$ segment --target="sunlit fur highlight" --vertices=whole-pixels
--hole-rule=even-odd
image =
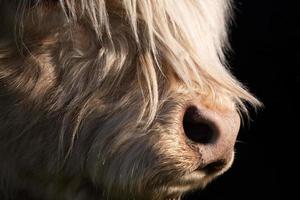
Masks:
[[[153,119],[157,110],[159,97],[158,92],[157,73],[164,73],[160,70],[162,66],[170,71],[191,90],[196,90],[206,93],[212,103],[223,104],[222,100],[218,99],[217,92],[223,92],[230,96],[237,106],[245,112],[247,111],[243,102],[246,101],[256,106],[260,103],[236,81],[226,69],[226,60],[223,52],[228,47],[227,40],[227,24],[230,18],[230,1],[226,0],[195,0],[187,1],[183,0],[173,1],[164,0],[160,1],[149,0],[141,1],[135,0],[111,1],[107,2],[103,0],[92,1],[89,3],[83,0],[79,1],[69,0],[71,1],[60,1],[67,18],[75,23],[80,16],[84,15],[101,41],[103,38],[113,40],[111,37],[111,28],[113,28],[110,23],[109,14],[113,13],[122,16],[126,13],[125,23],[129,23],[132,29],[132,35],[135,39],[135,44],[144,55],[140,59],[141,76],[140,84],[146,83],[146,92],[143,84],[141,87],[147,98],[147,104],[151,109],[149,114],[149,124]],[[124,61],[114,59],[117,65],[122,66]],[[109,65],[104,67],[107,72],[116,65]],[[124,51],[129,52],[124,44]],[[124,59],[127,55],[119,55]],[[113,46],[115,41],[111,41]],[[162,57],[165,63],[162,63]],[[80,9],[78,13],[78,6]]]

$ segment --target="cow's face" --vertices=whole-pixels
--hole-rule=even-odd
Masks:
[[[0,25],[4,27],[0,34],[0,99],[3,106],[0,112],[9,117],[1,119],[0,131],[5,137],[0,144],[4,144],[6,139],[14,141],[2,147],[3,151],[18,148],[9,162],[19,164],[11,168],[17,171],[23,169],[33,176],[25,176],[30,184],[17,186],[29,191],[54,197],[59,194],[72,191],[72,199],[86,181],[97,191],[94,196],[115,199],[157,199],[178,198],[186,192],[204,186],[215,177],[221,174],[229,168],[234,158],[234,145],[240,124],[239,111],[245,111],[243,100],[258,105],[257,100],[248,93],[230,74],[225,68],[223,50],[226,39],[226,20],[229,10],[227,0],[178,0],[174,1],[126,0],[105,1],[101,0],[14,1],[2,0],[0,10],[3,16]],[[58,191],[48,188],[65,179],[77,182]],[[39,192],[32,189],[42,180],[47,180],[48,185],[42,185]],[[17,177],[12,182],[19,182]]]

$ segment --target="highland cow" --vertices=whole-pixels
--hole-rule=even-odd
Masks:
[[[255,106],[260,103],[227,71],[224,53],[228,47],[226,29],[231,17],[230,0],[0,0],[0,195],[0,199],[80,200],[107,199],[180,199],[186,192],[203,187],[214,178],[224,172],[231,166],[234,156],[234,145],[240,124],[240,113],[247,113],[245,101]]]

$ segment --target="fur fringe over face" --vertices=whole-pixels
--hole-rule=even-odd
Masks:
[[[170,184],[177,178],[194,169],[196,156],[178,135],[179,113],[191,99],[198,98],[205,107],[224,113],[228,110],[236,110],[247,115],[246,102],[256,107],[261,104],[228,71],[224,54],[229,48],[226,31],[231,19],[231,0],[225,0],[21,0],[0,0],[0,159],[8,161],[0,166],[0,177],[4,177],[3,183],[12,191],[20,190],[35,194],[37,198],[46,193],[49,199],[79,199],[90,198],[117,199],[121,196],[125,199],[163,199],[172,193],[179,197],[185,192],[196,187],[204,187],[213,177],[208,178],[184,190],[170,192]]]

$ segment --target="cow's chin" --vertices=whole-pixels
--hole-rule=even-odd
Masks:
[[[181,199],[182,196],[187,193],[190,192],[200,189],[202,189],[215,178],[219,175],[208,175],[202,172],[193,172],[192,174],[186,175],[179,179],[178,181],[171,184],[168,187],[166,191],[165,197],[162,199]]]
[[[166,193],[164,198],[162,199],[173,200],[179,200],[184,194],[200,189],[200,190],[206,187],[206,185],[219,176],[225,172],[230,168],[232,164],[234,159],[234,155],[232,154],[231,158],[229,163],[228,163],[222,168],[216,168],[215,170],[209,171],[201,170],[197,170],[191,173],[185,175],[180,178],[176,181],[170,183],[166,190]]]

